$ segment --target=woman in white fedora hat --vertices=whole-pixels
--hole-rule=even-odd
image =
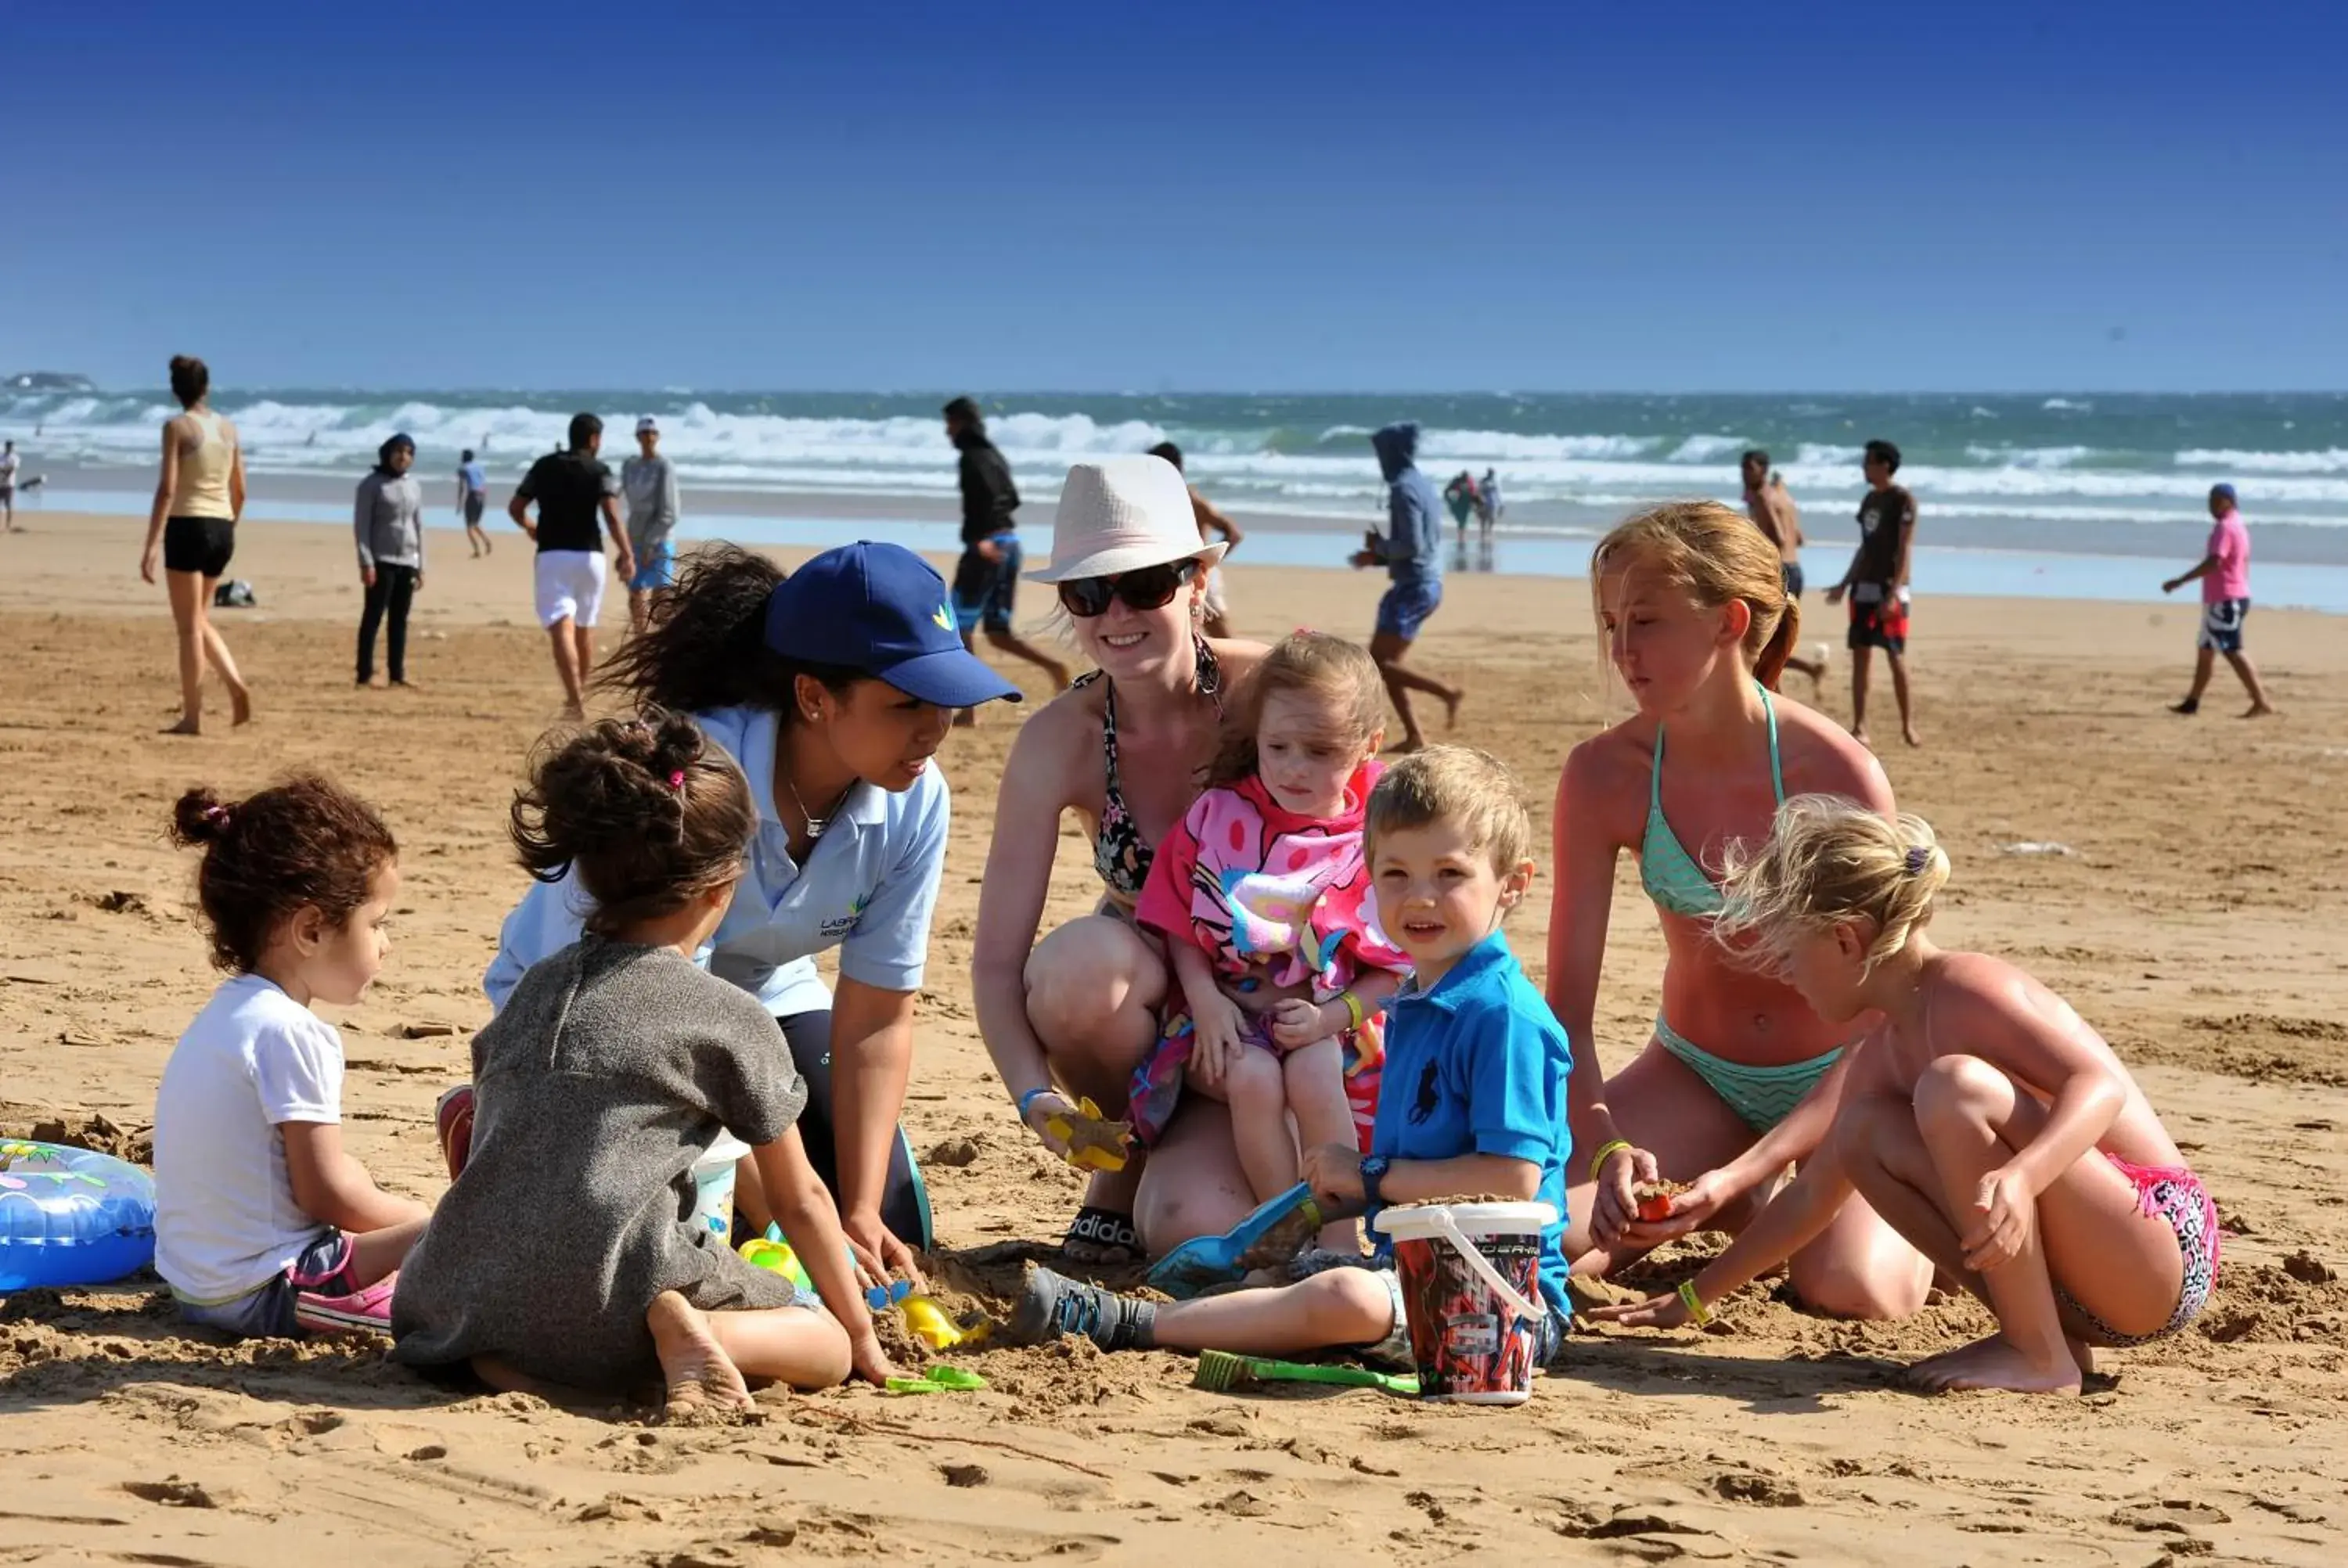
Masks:
[[[1078,649],[1097,666],[1026,723],[1005,764],[981,896],[973,965],[978,1020],[989,1051],[1024,1122],[1065,1157],[1046,1122],[1084,1096],[1119,1115],[1132,1073],[1157,1038],[1170,974],[1161,948],[1131,922],[1156,845],[1194,802],[1219,743],[1222,698],[1267,652],[1258,642],[1207,639],[1200,629],[1206,573],[1227,547],[1203,543],[1182,476],[1159,456],[1118,456],[1072,467],[1058,506],[1051,561],[1029,579],[1055,586]],[[1180,1106],[1146,1163],[1096,1176],[1063,1247],[1076,1262],[1119,1261],[1227,1229],[1254,1207],[1222,1104],[1195,1096]],[[1068,921],[1037,942],[1064,812],[1084,822],[1105,891],[1095,913]]]

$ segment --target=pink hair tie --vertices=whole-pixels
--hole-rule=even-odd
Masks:
[[[682,769],[672,772],[667,784],[672,790],[682,793],[685,785],[685,774]]]
[[[232,815],[230,809],[222,804],[216,804],[203,808],[201,815],[203,820],[215,825],[225,826],[230,823]]]

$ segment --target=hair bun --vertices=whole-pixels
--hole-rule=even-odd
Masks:
[[[174,843],[182,847],[212,843],[226,837],[234,822],[235,809],[209,788],[200,786],[187,791],[175,804],[170,835]]]
[[[666,788],[672,776],[688,769],[702,756],[706,743],[698,726],[688,716],[653,710],[644,715],[644,722],[651,733],[652,743],[647,767]]]

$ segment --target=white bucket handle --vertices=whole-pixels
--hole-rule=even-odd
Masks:
[[[1537,1307],[1519,1295],[1458,1227],[1448,1211],[1436,1210],[1426,1216],[1468,1263],[1469,1266],[1516,1314],[1537,1327],[1546,1319],[1549,1311],[1545,1302]]]

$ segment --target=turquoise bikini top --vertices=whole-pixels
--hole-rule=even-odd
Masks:
[[[1650,806],[1641,846],[1642,884],[1654,903],[1665,912],[1697,918],[1717,915],[1725,906],[1724,897],[1702,867],[1682,845],[1665,817],[1661,798],[1661,779],[1664,751],[1664,729],[1659,723],[1654,750]],[[1771,696],[1765,687],[1761,693],[1767,720],[1772,784],[1778,804],[1785,801],[1777,725]]]

